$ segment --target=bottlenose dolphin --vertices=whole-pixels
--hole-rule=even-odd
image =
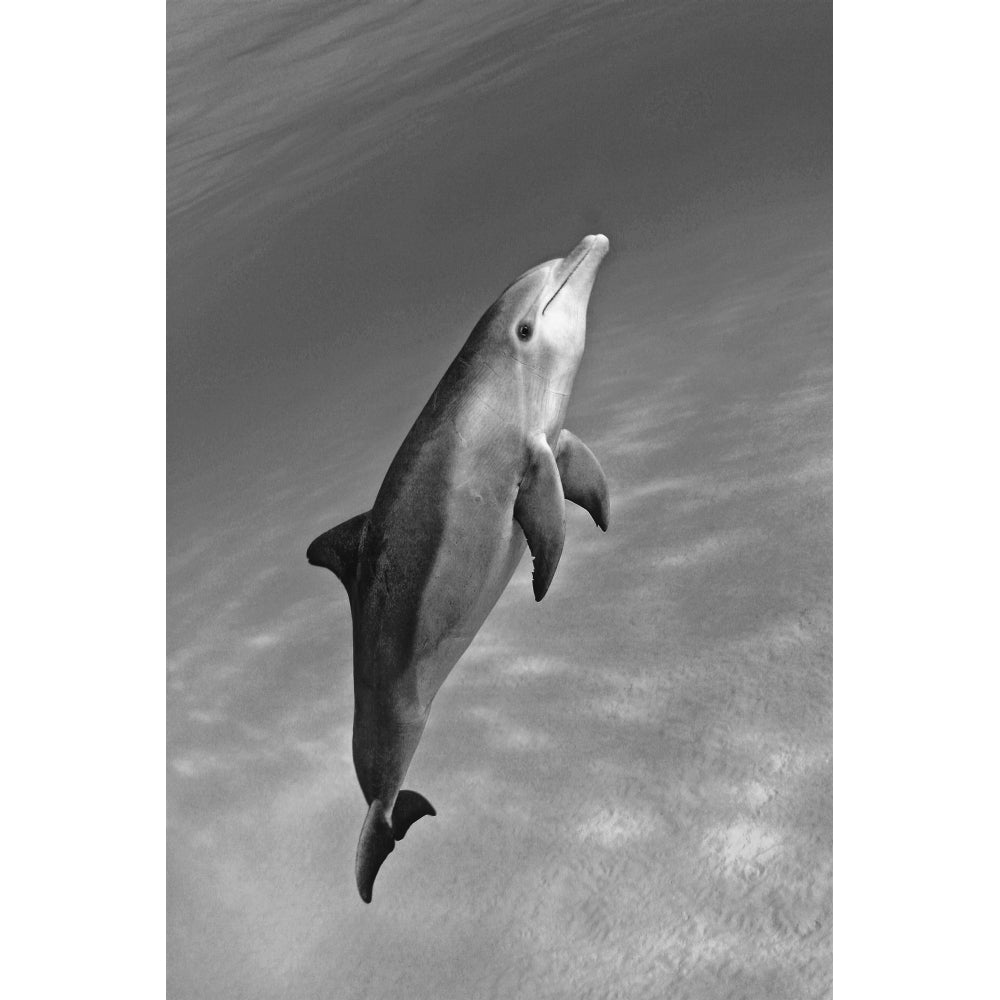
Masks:
[[[563,426],[571,389],[585,346],[586,309],[597,271],[610,245],[604,235],[590,235],[567,256],[540,264],[513,281],[481,318],[418,417],[392,462],[372,508],[320,535],[307,549],[309,563],[332,570],[347,589],[353,620],[355,710],[352,750],[357,776],[369,807],[357,847],[356,880],[362,900],[370,903],[374,880],[384,859],[415,821],[436,811],[422,795],[401,787],[438,689],[471,642],[513,574],[527,544],[533,558],[533,591],[539,602],[549,589],[564,545],[565,498],[585,508],[603,531],[609,524],[609,495],[604,473],[590,449]]]

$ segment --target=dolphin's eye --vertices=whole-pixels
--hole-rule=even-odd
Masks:
[[[525,341],[529,340],[532,335],[532,329],[529,323],[524,322],[519,325],[517,330],[517,334],[520,340]]]

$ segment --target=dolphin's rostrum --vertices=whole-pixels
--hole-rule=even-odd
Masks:
[[[571,388],[584,350],[587,306],[597,270],[609,247],[605,236],[588,236],[566,257],[539,264],[512,283],[482,317],[428,401],[394,459],[370,511],[358,515],[320,535],[308,548],[308,561],[334,572],[347,589],[353,620],[355,706],[353,752],[357,776],[369,807],[357,848],[356,877],[362,900],[370,902],[375,878],[383,861],[415,821],[436,811],[422,795],[400,788],[427,721],[432,699],[498,599],[528,545],[533,557],[533,596],[541,601],[551,584],[564,545],[564,499],[584,507],[603,531],[609,524],[609,499],[605,477],[591,450],[563,426]]]

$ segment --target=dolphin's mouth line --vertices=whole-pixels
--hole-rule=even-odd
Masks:
[[[544,315],[547,308],[569,281],[575,272],[588,256],[592,248],[592,244],[581,257],[579,261],[575,264],[570,272],[562,282],[559,287],[546,303],[542,310],[541,316]]]

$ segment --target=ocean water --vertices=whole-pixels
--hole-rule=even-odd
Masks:
[[[425,3],[168,3],[168,991],[171,998],[282,997],[790,997],[829,995],[831,976],[831,418],[830,7],[812,3]],[[349,607],[336,579],[305,564],[305,547],[317,533],[370,506],[396,448],[479,315],[517,273],[568,250],[588,232],[605,232],[612,244],[591,298],[588,344],[566,422],[598,454],[612,487],[612,527],[602,535],[582,510],[568,509],[566,550],[548,597],[534,604],[527,559],[439,695],[407,781],[436,805],[384,864],[367,908],[353,886],[354,849],[366,808],[349,757],[352,710]]]

